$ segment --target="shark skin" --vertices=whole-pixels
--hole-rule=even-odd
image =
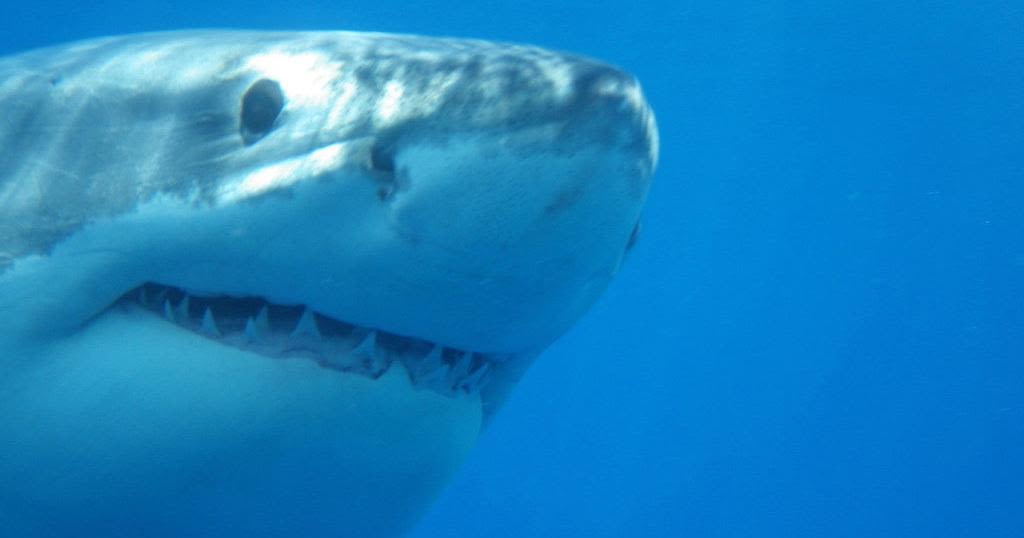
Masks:
[[[400,536],[415,524],[465,458],[483,427],[536,356],[586,312],[613,278],[634,239],[659,149],[653,115],[634,77],[596,60],[519,45],[414,36],[336,32],[259,32],[210,30],[102,38],[0,58],[0,326],[0,527],[13,536]]]

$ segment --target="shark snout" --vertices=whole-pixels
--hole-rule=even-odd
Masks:
[[[583,75],[577,84],[580,104],[576,121],[586,126],[597,139],[596,143],[610,146],[623,152],[625,156],[637,159],[636,164],[642,167],[641,175],[648,178],[652,175],[657,162],[658,150],[657,128],[652,110],[643,95],[639,82],[632,75],[614,68],[604,67]]]
[[[455,304],[446,316],[459,322],[445,325],[422,319],[426,332],[471,348],[516,351],[544,346],[573,324],[593,303],[617,271],[638,230],[638,223],[657,158],[657,135],[653,115],[634,78],[607,67],[579,77],[569,103],[533,125],[460,132],[433,139],[402,140],[392,155],[381,151],[377,160],[383,168],[393,168],[401,188],[385,202],[388,224],[398,244],[437,265],[438,280],[421,286],[419,290],[446,290],[444,302],[432,297],[430,305]]]

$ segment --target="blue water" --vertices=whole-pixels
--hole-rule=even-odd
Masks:
[[[637,73],[657,113],[662,134],[662,158],[639,243],[615,284],[596,308],[531,370],[447,493],[414,535],[418,537],[638,536],[783,537],[805,536],[1022,537],[1024,532],[1024,10],[1022,2],[813,2],[776,0],[752,2],[509,2],[217,2],[108,2],[7,3],[0,11],[0,52],[111,33],[203,26],[382,30],[524,41],[601,57]]]

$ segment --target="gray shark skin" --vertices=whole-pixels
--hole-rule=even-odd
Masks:
[[[104,38],[0,58],[0,414],[0,528],[16,536],[397,536],[414,525],[469,451],[482,427],[532,360],[591,307],[614,275],[634,238],[658,152],[654,118],[634,78],[601,62],[531,47],[469,40],[338,32],[191,31]]]

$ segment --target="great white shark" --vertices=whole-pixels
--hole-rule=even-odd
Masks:
[[[613,278],[633,241],[657,157],[657,133],[652,113],[634,77],[598,61],[527,46],[412,36],[334,32],[191,31],[102,38],[0,58],[0,527],[4,536],[395,536],[409,529],[435,498],[526,366],[591,306]]]

